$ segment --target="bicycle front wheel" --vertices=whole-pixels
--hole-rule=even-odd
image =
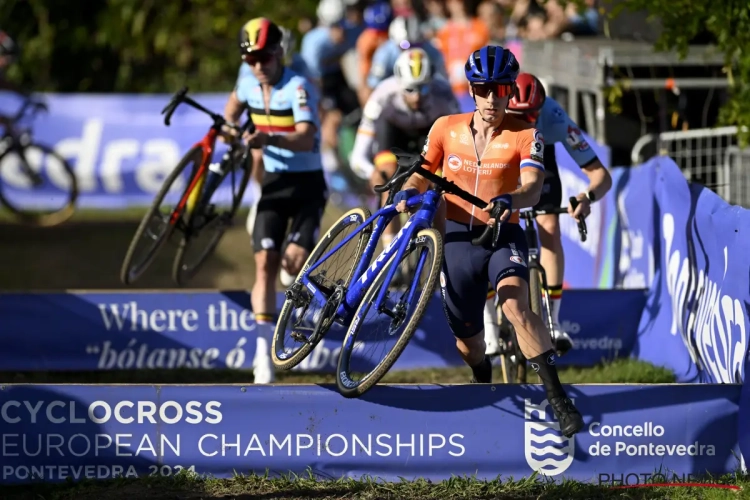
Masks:
[[[168,193],[173,190],[178,191],[176,183],[181,178],[181,174],[191,166],[191,178],[197,173],[203,160],[203,151],[199,146],[195,146],[185,155],[165,180],[148,211],[144,216],[134,235],[123,262],[120,273],[121,281],[128,286],[138,279],[154,260],[158,252],[169,239],[184,214],[184,206],[179,214],[175,212],[176,208],[172,208],[162,211],[162,205]],[[182,189],[182,195],[190,184],[189,183]]]
[[[366,293],[347,332],[339,356],[337,370],[337,386],[341,394],[348,398],[359,397],[376,385],[396,362],[412,338],[430,300],[433,296],[443,258],[442,237],[436,229],[426,229],[418,232],[410,243],[410,247],[398,263],[393,256],[380,272]],[[392,287],[393,283],[385,283],[392,265],[404,266],[408,264],[409,256],[414,253],[419,256],[417,264],[411,275],[413,279],[406,279],[404,286]],[[379,361],[363,362],[363,358],[368,346],[376,350],[394,338],[398,339]],[[382,306],[374,305],[383,287],[388,287]],[[384,332],[383,339],[370,339],[372,333],[380,330]],[[377,314],[385,311],[385,318],[374,319],[367,316],[371,312]]]
[[[235,215],[240,205],[251,174],[251,167],[247,164],[224,170],[217,185],[218,189],[208,196],[208,203],[199,210],[192,211],[189,216],[186,232],[181,240],[174,259],[172,271],[172,277],[176,284],[182,286],[195,276],[204,263],[217,247],[227,228],[231,226]],[[228,205],[219,210],[216,209],[212,196],[225,187],[231,190],[231,198]],[[237,175],[240,168],[241,174]]]
[[[49,227],[61,224],[73,216],[78,195],[77,179],[68,161],[49,147],[39,144],[29,144],[25,146],[13,146],[0,155],[0,166],[5,182],[0,182],[0,203],[4,204],[14,215],[19,222],[30,226]],[[43,183],[45,178],[57,185],[50,188],[44,188]],[[46,174],[41,173],[43,165],[46,165]]]
[[[332,325],[334,311],[327,310],[327,303],[322,303],[310,294],[300,281],[298,277],[287,292],[287,297],[282,307],[273,337],[271,351],[272,362],[278,370],[288,370],[302,362],[322,339]],[[372,228],[371,223],[324,261],[309,275],[309,279],[320,286],[330,289],[337,286],[348,287],[369,240]],[[307,260],[300,275],[315,264],[338,245],[372,215],[367,208],[354,208],[343,215],[320,240]]]

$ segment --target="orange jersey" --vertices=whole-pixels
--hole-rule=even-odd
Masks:
[[[384,41],[388,40],[388,33],[370,28],[366,28],[359,36],[356,43],[356,50],[359,63],[359,72],[360,82],[366,82],[368,76],[371,68],[373,55],[378,48]]]
[[[445,59],[446,67],[454,94],[468,93],[468,85],[465,74],[464,67],[470,54],[489,44],[490,40],[489,30],[481,20],[475,18],[465,23],[448,21],[437,34],[434,43],[441,51]]]
[[[531,124],[509,115],[504,117],[501,127],[492,134],[481,157],[477,157],[470,125],[474,112],[441,117],[433,124],[423,150],[425,168],[434,173],[441,168],[443,177],[470,193],[488,202],[495,197],[515,191],[519,185],[521,170],[526,169],[544,170],[543,152],[544,148],[543,136]],[[448,219],[467,224],[480,222],[486,225],[490,214],[452,194],[446,194],[445,199]],[[519,213],[514,210],[508,222],[519,223]]]

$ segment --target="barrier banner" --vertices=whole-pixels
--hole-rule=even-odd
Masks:
[[[2,319],[0,361],[5,370],[107,370],[157,368],[190,368],[195,369],[250,368],[255,351],[255,325],[251,311],[249,294],[242,292],[159,292],[103,293],[72,292],[4,294],[0,296],[0,315]],[[638,322],[646,298],[643,291],[635,290],[606,292],[572,290],[567,292],[561,308],[561,320],[575,341],[576,347],[560,360],[560,364],[590,365],[629,354],[634,344]],[[440,298],[437,293],[429,304],[419,328],[395,366],[395,370],[463,366],[444,316]],[[345,330],[337,325],[296,370],[334,373]],[[366,340],[359,348],[362,363],[369,363],[373,354]],[[283,294],[278,293],[277,304],[279,310],[283,302]]]
[[[361,399],[344,399],[333,386],[201,386],[5,385],[0,392],[0,418],[2,422],[2,484],[141,476],[170,476],[184,469],[220,477],[231,477],[236,473],[304,473],[309,467],[320,478],[373,476],[392,481],[421,478],[437,481],[456,475],[475,475],[480,479],[526,477],[536,470],[559,481],[566,478],[610,484],[636,484],[659,478],[656,471],[671,479],[676,475],[685,481],[703,473],[721,474],[737,470],[737,426],[740,386],[620,385],[568,386],[567,390],[584,416],[586,427],[572,439],[563,438],[540,387],[528,385],[469,385],[378,386]],[[486,433],[467,423],[486,423]]]
[[[149,206],[167,176],[193,145],[204,137],[213,122],[209,117],[185,104],[179,106],[172,117],[170,126],[166,126],[161,112],[172,96],[168,94],[43,94],[50,112],[40,114],[28,125],[32,128],[34,141],[51,147],[68,160],[76,175],[80,195],[77,203],[80,208],[121,209],[133,206]],[[15,165],[0,169],[0,180],[3,184],[4,194],[21,206],[39,206],[58,207],[61,195],[67,193],[65,179],[59,171],[59,163],[46,160],[43,165],[34,165],[46,180],[42,186],[33,189]],[[343,175],[327,173],[332,203],[348,206],[361,205],[360,197],[349,193],[353,188]],[[228,93],[199,93],[191,96],[198,102],[214,112],[221,113],[228,97]],[[2,93],[0,97],[0,113],[12,115],[20,109],[20,100],[12,94]],[[217,203],[231,202],[231,183],[227,178],[212,199]],[[166,198],[171,202],[178,200],[189,174],[187,169]],[[218,140],[212,161],[219,161],[228,147]],[[242,203],[249,204],[257,195],[254,189],[246,189]]]
[[[697,184],[688,184],[677,165],[668,157],[656,157],[643,166],[655,170],[655,218],[659,224],[654,230],[655,273],[639,328],[638,346],[635,351],[639,358],[672,369],[680,382],[736,383],[744,381],[744,364],[748,349],[750,298],[747,279],[750,274],[750,257],[747,251],[747,236],[743,233],[750,224],[750,211],[737,206],[731,206],[709,189]]]

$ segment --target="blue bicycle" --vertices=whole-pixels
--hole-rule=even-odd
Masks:
[[[339,355],[337,369],[337,387],[344,397],[358,397],[373,387],[388,371],[397,360],[412,337],[434,292],[443,259],[442,235],[431,227],[443,192],[452,193],[483,209],[487,203],[444,179],[422,168],[423,157],[393,148],[399,160],[399,167],[393,177],[384,185],[374,187],[376,192],[390,192],[387,203],[374,214],[363,208],[355,208],[343,215],[321,239],[295,281],[287,291],[272,343],[272,359],[276,368],[288,370],[299,364],[315,347],[335,324],[348,328]],[[418,207],[392,241],[372,263],[372,258],[381,234],[389,222],[399,214],[392,200],[408,177],[417,173],[432,182],[430,189],[407,200],[407,208]],[[378,347],[383,344],[360,339],[379,326],[384,326],[386,340],[397,339],[395,343],[379,360],[353,370],[352,361],[361,361],[363,351],[368,345]],[[488,227],[481,236],[472,241],[475,245],[496,244],[500,232],[497,224]],[[408,260],[417,264],[407,266],[406,279],[394,280],[399,266]],[[367,318],[369,311],[384,315],[384,319],[372,321]],[[500,213],[492,213],[496,221]],[[293,341],[291,346],[285,345],[287,340]]]

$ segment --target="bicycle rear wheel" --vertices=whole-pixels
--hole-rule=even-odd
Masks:
[[[156,196],[149,210],[144,216],[135,233],[122,264],[120,274],[121,280],[124,284],[129,285],[136,281],[151,264],[158,252],[169,239],[177,225],[184,216],[185,206],[179,213],[175,212],[176,208],[170,208],[165,214],[160,210],[165,198],[181,175],[188,167],[192,167],[190,179],[197,174],[203,160],[203,152],[201,147],[195,146],[185,155],[165,180],[160,190]],[[182,191],[183,196],[189,186],[189,182]],[[153,228],[149,227],[153,222],[157,223]]]
[[[414,334],[429,301],[433,296],[443,258],[442,237],[436,229],[425,229],[418,232],[410,243],[410,247],[399,262],[395,262],[395,254],[383,268],[365,294],[345,337],[340,353],[337,368],[337,386],[342,395],[348,398],[359,397],[373,387],[388,371],[396,362]],[[402,330],[395,344],[375,366],[364,372],[352,368],[353,354],[357,351],[358,358],[362,353],[357,345],[377,345],[361,339],[360,334],[370,333],[373,328],[379,326],[373,321],[366,321],[367,314],[371,309],[380,292],[383,287],[390,289],[386,292],[385,302],[376,312],[388,308],[387,336],[393,338]],[[408,280],[405,286],[398,288],[406,290],[400,300],[391,300],[397,292],[386,281],[391,265],[403,265],[414,251],[420,255],[420,261],[412,280]],[[406,303],[409,299],[413,300],[414,295],[418,295],[415,305]],[[357,373],[364,373],[363,377],[357,381]],[[424,280],[419,279],[426,270]]]
[[[9,148],[0,155],[0,170],[4,170],[4,174],[14,179],[21,188],[27,189],[44,180],[41,171],[43,163],[47,165],[47,172],[54,173],[55,182],[66,192],[60,201],[60,206],[46,210],[37,210],[27,209],[20,206],[20,200],[15,198],[12,193],[7,192],[0,182],[0,203],[4,204],[14,215],[19,222],[32,226],[43,227],[49,227],[61,224],[70,218],[75,211],[75,207],[78,196],[78,188],[76,176],[67,160],[58,154],[51,148],[44,145],[32,143],[25,146],[15,145]],[[57,198],[56,193],[43,193],[44,198],[48,199],[52,197]],[[17,171],[8,173],[9,168]],[[56,163],[57,167],[51,167]]]
[[[203,206],[201,212],[194,210],[188,216],[187,229],[181,240],[174,259],[172,271],[172,278],[178,286],[182,286],[194,277],[204,263],[217,247],[227,228],[231,226],[235,215],[240,205],[251,174],[251,169],[249,165],[239,165],[233,163],[232,168],[228,168],[222,173],[217,185],[221,187],[226,179],[230,178],[232,197],[231,205],[218,212],[212,212],[210,203]],[[242,168],[241,176],[237,176],[237,168]],[[214,192],[207,196],[209,203]],[[240,161],[241,157],[235,160]]]
[[[317,301],[301,283],[298,278],[287,291],[286,298],[281,310],[272,341],[271,352],[272,361],[277,369],[288,370],[302,362],[322,339],[332,325],[334,319],[330,304]],[[372,229],[371,223],[323,262],[309,275],[309,279],[320,286],[331,289],[338,286],[348,287],[369,240]],[[354,208],[343,215],[320,240],[308,258],[300,274],[305,272],[339,244],[372,215],[367,208]],[[285,345],[287,340],[291,340],[290,346]]]

